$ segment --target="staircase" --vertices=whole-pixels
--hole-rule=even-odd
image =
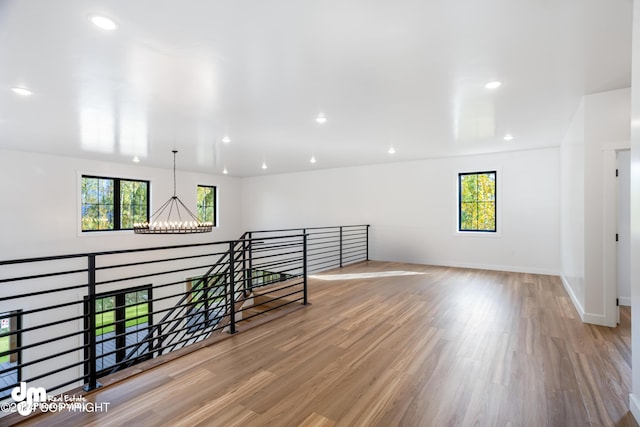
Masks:
[[[299,299],[301,290],[296,290],[296,279],[285,281],[253,288],[251,294],[243,302],[239,307],[236,321],[245,328],[256,326],[265,322],[297,310],[304,306],[296,303]]]

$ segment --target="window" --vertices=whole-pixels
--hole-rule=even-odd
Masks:
[[[21,353],[19,349],[21,345],[20,339],[21,321],[21,311],[12,311],[10,312],[0,313],[0,372],[0,399],[8,397],[12,388],[18,384],[20,380],[20,371],[19,367]]]
[[[201,222],[209,222],[216,226],[216,212],[215,208],[216,194],[216,187],[212,186],[208,186],[198,185],[197,190],[197,213],[198,217]]]
[[[481,232],[496,232],[496,171],[484,171],[486,172],[462,173],[458,173],[458,183],[459,202],[458,204],[459,216],[458,230],[464,232],[468,231]]]
[[[82,213],[82,231],[126,230],[133,229],[133,224],[137,222],[149,222],[149,182],[145,181],[114,178],[87,176],[82,176],[81,195],[82,205],[81,209]]]

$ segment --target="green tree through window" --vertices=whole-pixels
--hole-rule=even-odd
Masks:
[[[216,187],[212,186],[208,186],[198,185],[197,190],[197,213],[198,217],[201,222],[209,222],[216,226],[216,213],[215,209],[216,195]]]
[[[487,171],[485,172],[463,173],[458,174],[459,206],[459,231],[496,232],[496,171]]]
[[[81,185],[82,215],[81,221],[82,231],[120,230],[132,229],[135,222],[147,222],[149,218],[149,181],[130,180],[115,178],[87,176],[83,176]]]

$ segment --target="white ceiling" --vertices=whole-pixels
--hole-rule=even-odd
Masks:
[[[0,147],[130,163],[137,154],[141,165],[171,167],[173,147],[178,150],[178,169],[220,174],[225,166],[232,176],[247,176],[444,156],[515,150],[559,145],[581,95],[630,86],[632,0],[233,0],[0,0]],[[96,13],[115,20],[120,27],[111,33],[97,28],[87,18]],[[23,98],[9,90],[16,85],[30,88],[34,95]],[[491,92],[483,86],[490,80],[501,80],[503,86]],[[329,119],[322,126],[313,120],[321,111]],[[228,145],[221,141],[225,133],[233,140]],[[502,139],[506,133],[514,134],[511,143]],[[386,152],[391,145],[398,151],[393,156]]]

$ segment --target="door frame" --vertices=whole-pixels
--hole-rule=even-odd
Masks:
[[[603,269],[604,293],[603,291],[605,326],[616,327],[619,320],[619,307],[617,303],[617,243],[615,237],[618,231],[618,185],[616,176],[617,162],[617,152],[630,149],[630,142],[620,142],[603,144]]]
[[[148,323],[147,330],[151,330],[153,323],[153,286],[149,284],[100,293],[95,295],[95,300],[112,296],[116,298],[115,316],[114,323],[116,330],[115,341],[116,350],[115,357],[116,361],[115,365],[104,368],[97,372],[97,376],[103,376],[107,373],[114,372],[123,368],[120,366],[124,363],[133,362],[133,364],[152,358],[151,340],[149,343],[149,351],[142,355],[128,361],[125,357],[128,350],[126,348],[126,304],[118,304],[119,299],[124,300],[126,294],[141,291],[148,291]],[[84,324],[86,345],[90,344],[89,334],[96,332],[88,330],[89,326],[87,317],[85,315]],[[84,296],[84,306],[85,314],[89,312],[89,298]],[[89,362],[85,362],[85,375],[89,372]],[[89,349],[85,347],[85,361],[89,356]]]

